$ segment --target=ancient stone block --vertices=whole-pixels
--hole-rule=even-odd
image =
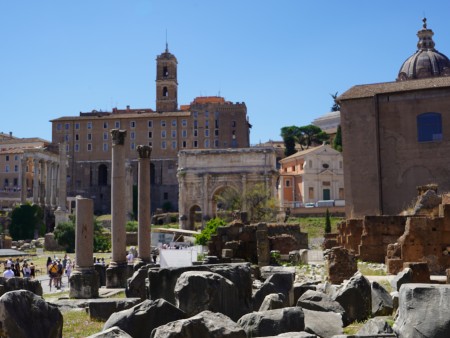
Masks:
[[[357,270],[357,262],[355,256],[346,249],[342,247],[335,247],[325,251],[324,256],[327,260],[328,278],[332,284],[339,284],[353,276]]]

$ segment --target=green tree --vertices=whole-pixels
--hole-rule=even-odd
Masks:
[[[302,150],[308,148],[313,145],[319,145],[324,142],[329,140],[329,137],[321,128],[311,124],[312,125],[303,126],[299,128],[301,137],[298,138],[298,142],[301,146]]]
[[[296,153],[296,149],[295,146],[298,141],[298,138],[300,135],[299,127],[295,126],[289,126],[281,128],[281,136],[282,136],[285,147],[285,151],[284,152],[286,157]]]
[[[54,235],[59,245],[65,247],[67,252],[72,253],[75,251],[75,217],[71,217],[71,219],[67,222],[59,223],[54,231]],[[109,235],[106,231],[101,225],[100,222],[94,219],[94,230],[93,247],[95,252],[102,251],[108,251],[111,247],[111,240]]]
[[[210,220],[206,223],[205,227],[201,232],[200,234],[196,235],[195,236],[195,244],[200,245],[207,245],[207,242],[211,240],[211,235],[213,235],[217,233],[217,228],[221,226],[225,226],[226,224],[225,220],[217,217]]]
[[[228,187],[227,187],[220,193],[215,196],[215,201],[219,209],[231,211],[238,210],[240,210],[242,206],[242,197],[235,189]]]
[[[340,111],[340,106],[338,102],[337,103],[338,92],[337,92],[333,95],[334,94],[330,94],[333,99],[333,104],[331,108],[332,113],[333,112]]]
[[[325,234],[327,234],[331,233],[331,221],[330,214],[328,208],[326,209],[325,224],[325,230],[324,228]]]
[[[333,141],[333,148],[338,151],[341,152],[342,152],[343,148],[342,147],[342,137],[341,126],[339,125],[337,129],[336,135]]]
[[[34,239],[35,231],[41,232],[44,225],[43,220],[43,213],[41,208],[37,205],[33,205],[26,203],[28,204],[23,204],[13,210],[11,216],[11,223],[9,227],[10,234],[14,240]]]

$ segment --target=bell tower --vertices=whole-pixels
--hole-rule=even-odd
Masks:
[[[156,111],[161,112],[166,112],[175,111],[178,109],[177,96],[177,90],[178,86],[177,79],[177,60],[175,56],[169,52],[167,42],[165,52],[157,56],[156,89]]]

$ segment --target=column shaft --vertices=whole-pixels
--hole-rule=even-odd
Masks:
[[[76,269],[87,269],[93,268],[93,199],[83,198],[77,195],[76,202],[76,235],[75,240],[76,246],[75,250],[76,256]]]
[[[151,230],[150,223],[151,225],[150,204],[150,161],[151,147],[147,146],[139,145],[137,149],[139,155],[138,162],[138,237],[139,258],[146,262],[150,262],[151,254]]]
[[[39,202],[39,160],[35,158],[36,159],[33,159],[34,172],[33,177],[33,203],[36,204]]]
[[[67,181],[66,183],[67,171],[67,167],[66,148],[65,143],[59,143],[59,157],[58,190],[58,209],[62,211],[66,211]]]
[[[22,204],[26,203],[27,193],[27,182],[26,178],[27,170],[27,158],[25,157],[24,156],[21,160],[21,184],[20,182],[21,190],[21,204]]]

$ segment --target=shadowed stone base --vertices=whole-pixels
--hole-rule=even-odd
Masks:
[[[97,272],[92,268],[92,269],[81,271],[73,271],[69,279],[70,288],[69,295],[70,298],[86,299],[99,297],[99,276]]]
[[[123,264],[116,264],[118,265],[112,263],[106,270],[106,288],[124,288],[126,287],[128,276],[129,278],[128,266],[125,261],[125,263]]]
[[[69,213],[58,208],[54,213],[55,217],[55,227],[56,229],[59,223],[68,222],[69,220]]]

